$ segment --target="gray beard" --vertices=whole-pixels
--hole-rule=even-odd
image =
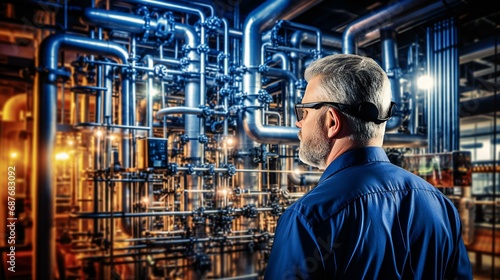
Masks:
[[[307,164],[320,169],[326,169],[326,161],[329,153],[330,153],[332,146],[329,142],[326,133],[320,129],[318,123],[317,128],[319,133],[312,135],[306,138],[302,137],[301,138],[299,149],[299,157],[301,161]]]

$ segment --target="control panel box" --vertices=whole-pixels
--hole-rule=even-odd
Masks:
[[[137,157],[138,161],[138,168],[141,169],[149,168],[160,169],[166,169],[168,166],[168,143],[167,139],[159,138],[142,138],[137,140],[137,149],[138,153]]]

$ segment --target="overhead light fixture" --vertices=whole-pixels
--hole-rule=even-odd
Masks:
[[[421,75],[417,80],[417,84],[418,88],[423,90],[427,90],[433,87],[433,80],[430,76],[426,75]]]

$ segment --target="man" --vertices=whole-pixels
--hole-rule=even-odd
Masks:
[[[303,162],[325,170],[316,187],[289,207],[279,219],[266,272],[266,280],[280,279],[472,279],[470,262],[462,239],[460,217],[454,205],[438,190],[419,177],[390,163],[382,147],[386,120],[390,117],[393,105],[391,101],[390,84],[387,75],[374,60],[362,56],[341,54],[329,56],[313,62],[306,70],[305,75],[308,85],[301,104],[296,104],[297,124],[300,142],[299,157]]]

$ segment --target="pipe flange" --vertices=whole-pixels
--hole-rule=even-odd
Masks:
[[[208,137],[205,135],[200,135],[198,138],[199,143],[204,144],[208,143]]]
[[[189,136],[187,134],[183,134],[179,136],[181,143],[184,144],[188,143],[190,140]]]
[[[258,72],[262,74],[266,74],[269,70],[269,66],[265,64],[261,64],[263,65],[259,65],[258,70]]]
[[[216,32],[222,25],[222,20],[219,18],[215,16],[211,16],[205,19],[204,26],[212,33]]]
[[[227,174],[230,176],[234,176],[236,173],[236,169],[234,165],[233,164],[229,164],[228,166],[227,164]]]
[[[172,42],[175,36],[174,37],[175,29],[175,20],[171,12],[166,12],[161,16],[157,18],[157,26],[155,30],[155,36],[163,39],[163,44],[167,43],[168,44]]]
[[[273,203],[271,207],[272,207],[271,214],[275,216],[280,216],[283,212],[283,207],[281,205],[277,203]]]
[[[202,114],[200,115],[204,118],[208,118],[212,115],[213,111],[212,108],[211,110],[208,106],[204,106],[202,105],[198,107],[201,109],[202,109]]]
[[[208,175],[215,175],[215,165],[213,164],[209,164],[208,167],[208,172],[207,170]]]
[[[198,45],[197,49],[197,53],[199,54],[204,53],[208,53],[210,51],[210,47],[206,44],[202,44]]]
[[[156,64],[153,69],[154,69],[154,75],[159,78],[163,78],[167,76],[168,75],[167,70],[168,72],[168,68],[164,65],[160,64]]]
[[[269,104],[273,101],[273,97],[264,89],[260,89],[258,93],[258,100],[259,100],[261,104]]]
[[[193,48],[192,48],[188,45],[187,44],[183,44],[181,49],[182,53],[186,54],[193,50]]]
[[[191,174],[190,175],[195,173],[194,166],[195,165],[190,164],[186,164],[187,169],[186,172],[187,174]]]

